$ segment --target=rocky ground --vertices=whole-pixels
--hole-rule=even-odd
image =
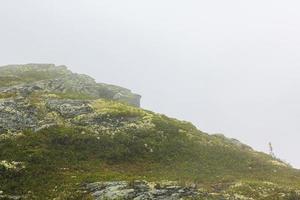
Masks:
[[[130,182],[122,181],[114,181],[112,182],[98,182],[87,184],[86,188],[92,195],[96,200],[115,199],[122,199],[145,200],[175,200],[183,198],[190,198],[199,196],[197,189],[192,187],[183,187],[176,185],[172,182],[161,184],[163,185],[148,182],[144,181],[134,181]]]

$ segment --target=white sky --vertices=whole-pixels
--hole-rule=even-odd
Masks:
[[[260,151],[268,152],[268,141],[272,142],[277,156],[300,168],[300,160],[298,154],[300,150],[300,14],[300,2],[285,0],[254,0],[250,1],[234,0],[183,0],[127,0],[0,0],[0,65],[16,63],[47,63],[64,64],[74,71],[91,75],[98,81],[120,85],[129,88],[143,96],[142,107],[192,122],[202,130],[212,133],[223,133],[227,136],[236,138]]]

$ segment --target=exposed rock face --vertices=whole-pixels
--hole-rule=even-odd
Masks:
[[[81,128],[92,132],[96,134],[101,133],[109,134],[111,132],[118,133],[116,132],[124,131],[129,128],[134,128],[133,125],[137,126],[139,124],[146,128],[153,126],[147,120],[141,117],[146,114],[141,111],[141,116],[125,116],[113,117],[107,116],[106,110],[106,104],[109,104],[109,101],[101,100],[89,100],[67,99],[63,99],[56,95],[52,94],[38,94],[40,93],[26,97],[21,96],[10,98],[0,98],[0,133],[19,133],[26,130],[38,131],[42,129],[57,125],[57,126],[61,125]],[[134,107],[121,105],[133,110],[138,109]],[[98,110],[95,108],[94,104],[100,104]],[[104,110],[100,111],[102,107]]]
[[[87,114],[92,112],[92,108],[87,104],[91,101],[75,100],[63,100],[55,99],[51,99],[46,102],[46,106],[49,110],[51,112],[56,112],[65,118],[72,118],[80,115]]]
[[[26,99],[22,98],[17,98],[19,99],[0,99],[0,133],[3,132],[11,131],[13,132],[18,130],[31,129],[35,127],[37,127],[38,123],[37,113],[37,109],[29,103]]]
[[[97,99],[107,99],[122,102],[139,108],[140,102],[140,96],[132,93],[130,90],[116,86],[100,83],[96,83],[94,79],[86,75],[77,74],[73,73],[64,66],[57,66],[50,64],[28,64],[26,65],[12,65],[0,67],[0,133],[7,132],[20,132],[27,129],[37,131],[50,126],[63,124],[76,125],[89,125],[94,128],[99,128],[99,117],[94,113],[90,104]],[[75,118],[80,116],[83,118]]]
[[[183,187],[176,185],[170,184],[164,185],[160,185],[152,183],[149,183],[145,181],[135,181],[131,183],[124,181],[116,181],[114,182],[101,182],[91,183],[86,185],[86,189],[91,192],[93,197],[97,200],[114,199],[118,199],[149,200],[175,200],[180,199],[184,197],[190,197],[190,198],[198,196],[199,194],[195,188],[189,187]]]
[[[139,107],[140,105],[140,100],[141,96],[133,93],[129,90],[121,87],[102,83],[96,83],[94,79],[86,75],[73,73],[64,66],[56,66],[52,64],[29,64],[25,65],[12,65],[0,67],[0,93],[16,93],[25,96],[35,91],[42,91],[54,93],[70,93],[91,98],[101,98],[110,99],[127,103],[131,105]]]

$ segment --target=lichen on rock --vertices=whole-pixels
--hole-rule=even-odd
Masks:
[[[191,198],[199,196],[199,192],[196,188],[190,187],[180,186],[173,183],[173,184],[166,185],[154,183],[150,183],[146,181],[136,180],[131,182],[125,181],[98,182],[86,184],[85,189],[91,192],[93,197],[97,200],[101,200],[110,199],[114,200],[119,199],[147,200],[174,200],[181,199],[184,197]],[[156,186],[159,185],[159,187]]]

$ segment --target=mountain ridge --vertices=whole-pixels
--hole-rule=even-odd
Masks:
[[[65,65],[57,66],[53,64],[26,64],[24,65],[7,65],[0,68],[0,82],[2,86],[8,87],[0,90],[1,93],[20,92],[21,89],[30,90],[26,92],[33,92],[33,90],[45,90],[49,92],[71,92],[80,94],[92,98],[101,98],[112,99],[127,103],[131,105],[139,107],[140,105],[140,100],[141,96],[133,93],[128,89],[118,86],[102,83],[98,83],[91,77],[87,75],[74,73],[70,71]]]
[[[161,199],[225,199],[232,200],[274,199],[299,200],[300,190],[300,171],[269,155],[256,151],[235,139],[231,139],[219,134],[211,135],[200,130],[190,123],[165,116],[139,107],[139,96],[121,87],[104,84],[99,86],[90,76],[73,74],[64,66],[32,64],[0,67],[0,198],[41,199]],[[164,186],[165,180],[177,182]],[[151,187],[152,182],[158,187]],[[85,187],[92,185],[92,189]],[[146,189],[141,192],[140,187]]]

